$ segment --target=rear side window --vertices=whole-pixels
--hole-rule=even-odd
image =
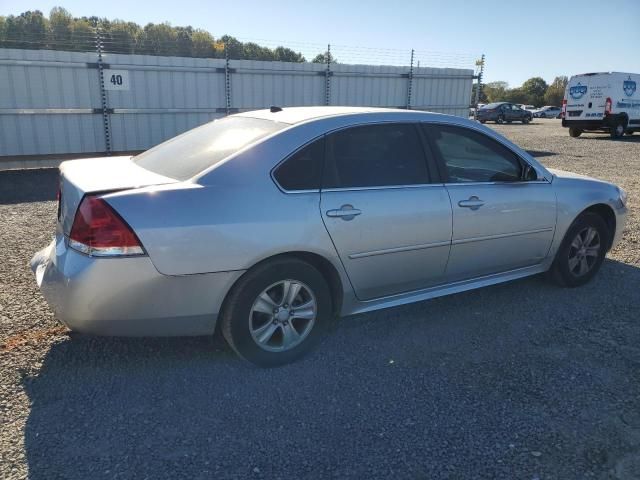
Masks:
[[[324,160],[325,144],[324,137],[304,147],[284,161],[274,172],[274,178],[283,189],[291,191],[302,190],[318,190],[321,184],[322,168]]]
[[[327,158],[323,184],[323,188],[348,188],[424,184],[429,182],[426,163],[422,144],[415,126],[411,124],[394,124],[391,123],[353,127],[329,135],[326,140]]]
[[[446,168],[449,183],[480,182],[511,181],[518,181],[522,179],[522,164],[516,154],[496,141],[481,133],[466,128],[441,125],[427,125],[427,130]]]
[[[268,120],[244,117],[227,117],[206,124],[186,132],[134,157],[133,161],[143,168],[168,177],[180,180],[186,180],[223,160],[246,146],[282,129],[289,125]]]

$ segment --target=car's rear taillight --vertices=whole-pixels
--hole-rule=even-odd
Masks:
[[[567,104],[567,100],[565,99],[564,98],[562,104],[561,117],[564,118],[566,117]]]
[[[69,246],[83,253],[94,256],[143,255],[144,251],[138,238],[130,227],[103,199],[93,196],[85,196],[81,202],[75,216],[69,237]]]
[[[611,114],[612,105],[612,101],[611,98],[608,97],[606,100],[605,105],[605,115],[607,115]]]
[[[56,194],[57,208],[57,219],[60,220],[61,213],[62,191],[62,180],[60,180],[58,185],[58,189]]]

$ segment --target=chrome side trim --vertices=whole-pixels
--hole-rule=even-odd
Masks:
[[[361,187],[332,188],[326,188],[322,189],[322,192],[335,192],[356,191],[379,190],[402,189],[416,188],[431,187],[442,187],[445,185],[441,183],[431,183],[427,184],[420,184],[398,185],[379,186]]]
[[[517,236],[547,232],[553,231],[553,227],[531,230],[515,232],[500,234],[468,238],[456,240],[452,240],[452,245],[465,244],[469,243],[510,237]]]
[[[471,186],[484,185],[508,185],[517,186],[531,184],[550,184],[551,182],[545,178],[541,180],[529,181],[500,181],[478,182],[451,182],[443,184],[448,188],[455,187]]]
[[[425,244],[421,244],[399,247],[377,250],[365,252],[350,254],[349,257],[351,259],[355,259],[372,256],[382,255],[392,253],[404,252],[431,248],[444,246],[448,246],[450,243],[450,241],[444,241],[440,242],[436,242]]]
[[[407,304],[470,290],[482,287],[505,282],[547,271],[551,263],[545,260],[541,263],[530,267],[526,267],[504,272],[480,277],[473,279],[439,285],[425,289],[364,301],[357,301],[349,305],[344,305],[341,315],[344,316],[368,312]]]

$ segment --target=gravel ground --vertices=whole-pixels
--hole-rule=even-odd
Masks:
[[[610,180],[629,191],[631,215],[622,243],[611,254],[593,283],[578,289],[560,289],[538,277],[346,319],[315,353],[294,365],[264,371],[239,362],[219,338],[137,339],[99,338],[70,334],[54,321],[26,264],[36,250],[46,245],[54,228],[55,203],[47,200],[56,182],[51,172],[0,173],[0,240],[0,478],[64,478],[384,478],[625,479],[640,478],[640,262],[638,203],[640,198],[640,136],[616,142],[591,134],[572,140],[556,120],[540,120],[530,125],[507,125],[495,127],[539,158],[544,164]],[[27,191],[39,182],[46,182],[46,193]]]

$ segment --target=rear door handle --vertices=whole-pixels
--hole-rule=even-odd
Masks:
[[[361,210],[354,208],[352,205],[346,204],[342,205],[340,209],[333,209],[325,211],[328,217],[338,217],[346,221],[351,220],[362,213]]]
[[[465,208],[469,208],[472,210],[476,210],[483,206],[485,202],[480,199],[476,196],[472,196],[468,199],[459,201],[458,204],[461,207]]]

